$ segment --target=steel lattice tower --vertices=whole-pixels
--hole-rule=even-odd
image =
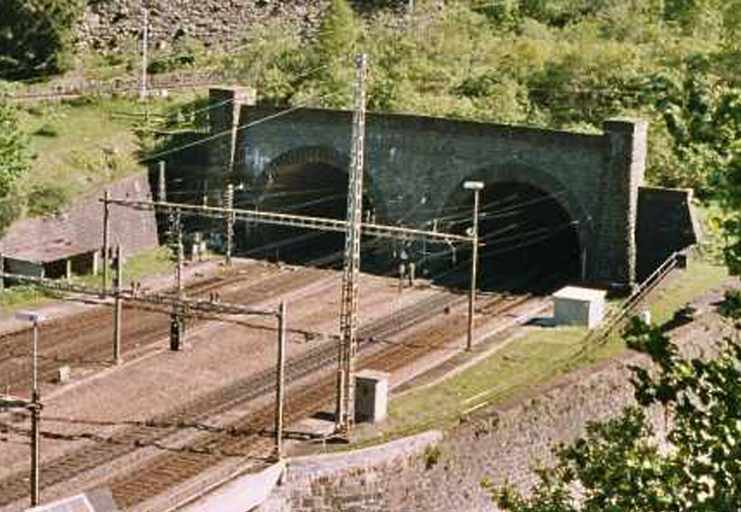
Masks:
[[[355,381],[356,332],[358,321],[358,279],[360,267],[360,251],[363,193],[364,137],[365,127],[365,98],[366,56],[361,54],[356,57],[356,84],[351,147],[351,162],[347,209],[347,226],[345,246],[341,304],[337,407],[336,426],[339,433],[348,434],[354,425],[355,413]]]

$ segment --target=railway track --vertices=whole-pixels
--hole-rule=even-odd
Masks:
[[[110,438],[94,439],[92,444],[60,459],[43,464],[42,487],[56,485],[76,475],[112,462],[142,447],[159,445],[165,439],[185,428],[202,426],[202,421],[265,396],[272,392],[275,380],[274,370],[267,369],[251,377],[183,405],[164,415],[151,418],[145,423],[128,428]],[[126,509],[166,491],[172,487],[193,477],[231,456],[264,456],[269,452],[270,442],[260,435],[272,428],[272,405],[257,410],[243,419],[206,434],[184,449],[160,455],[133,474],[117,478],[110,483],[118,503]],[[392,372],[433,351],[452,336],[464,331],[465,317],[461,316],[454,322],[447,321],[445,328],[432,327],[403,339],[398,343],[380,345],[379,340],[400,332],[440,314],[464,300],[462,296],[440,293],[365,326],[360,330],[359,367],[367,366]],[[335,382],[334,374],[330,372],[313,385],[290,391],[286,417],[289,422],[311,413],[331,400]],[[292,383],[336,364],[337,351],[336,340],[330,340],[303,355],[300,359],[290,359],[287,366],[287,379]],[[28,493],[25,475],[15,475],[0,481],[0,507],[22,498]],[[521,303],[500,295],[483,304],[493,310],[495,302],[501,304],[499,313]]]
[[[241,432],[242,436],[207,435],[193,445],[194,450],[173,455],[163,454],[149,464],[146,470],[139,469],[135,472],[115,479],[109,483],[118,504],[124,508],[134,507],[184,482],[193,478],[224,460],[226,454],[237,454],[243,457],[267,457],[273,444],[263,434],[272,432],[273,410],[271,405],[260,409],[228,426],[227,432]],[[459,321],[447,322],[444,328],[434,325],[412,334],[397,342],[375,351],[368,350],[373,346],[377,347],[376,336],[385,333],[392,334],[388,326],[394,324],[393,320],[384,321],[366,329],[367,337],[360,344],[359,368],[367,367],[392,373],[405,367],[416,359],[425,356],[450,340],[451,336],[459,336],[466,323],[466,316],[460,315]],[[291,389],[286,405],[286,422],[290,424],[332,405],[336,380],[333,372],[321,377],[314,385]],[[461,300],[458,296],[439,296],[409,307],[392,316],[401,319],[416,317],[418,323],[428,319]],[[528,296],[513,300],[503,295],[487,301],[487,305],[498,314],[502,314],[532,299]],[[336,363],[336,346],[331,346],[319,359],[324,359],[324,366]],[[408,328],[410,324],[397,324],[400,330]],[[274,383],[274,372],[270,371],[269,381]],[[440,309],[431,308],[432,303],[436,304]]]
[[[97,365],[109,362],[112,354],[111,308],[103,306],[72,317],[53,320],[44,326],[39,349],[39,375],[42,382],[52,379],[59,366],[65,364],[76,366]],[[291,292],[323,277],[321,273],[310,268],[299,272],[282,272],[265,275],[265,266],[251,265],[241,270],[219,278],[210,278],[187,287],[185,292],[191,296],[202,296],[217,290],[228,290],[221,295],[223,299],[244,304],[248,306]],[[169,331],[169,318],[160,312],[144,310],[129,305],[124,307],[122,346],[124,355],[134,350],[140,350],[166,337]],[[3,335],[0,363],[3,369],[1,386],[16,395],[27,390],[29,335],[28,329]],[[254,281],[248,286],[229,291],[228,289],[247,281]],[[53,340],[53,344],[44,344],[43,340]],[[197,325],[199,321],[190,321],[191,326]]]

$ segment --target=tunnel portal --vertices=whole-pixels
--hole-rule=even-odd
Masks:
[[[257,205],[260,210],[306,216],[346,220],[348,185],[348,175],[346,171],[334,165],[322,162],[291,163],[279,167],[265,186]],[[257,256],[293,264],[320,266],[332,266],[342,261],[345,240],[344,233],[280,226],[260,225],[252,235],[253,253]],[[369,217],[373,209],[371,200],[364,194],[364,216]]]
[[[478,285],[481,290],[546,291],[556,285],[579,277],[581,269],[581,255],[578,231],[578,223],[573,220],[559,202],[557,197],[531,185],[515,182],[486,183],[479,200],[479,260]],[[473,209],[473,192],[468,189],[455,193],[443,212],[443,223],[448,225],[450,230],[465,233],[471,233]],[[443,272],[443,282],[450,285],[468,285],[470,281],[471,250],[463,247],[456,256],[453,266]]]

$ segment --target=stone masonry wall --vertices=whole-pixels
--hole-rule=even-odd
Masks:
[[[145,4],[149,8],[150,28],[150,40],[154,49],[167,47],[178,37],[186,36],[195,38],[207,45],[223,45],[230,47],[236,46],[253,27],[270,26],[280,22],[288,23],[302,33],[312,32],[320,23],[329,0],[88,0],[84,14],[77,27],[78,44],[84,48],[100,50],[121,51],[130,50],[141,36],[142,24],[141,6]],[[357,10],[362,11],[385,6],[407,6],[407,0],[360,0],[353,2]]]
[[[496,510],[483,483],[500,484],[508,481],[525,490],[536,480],[530,466],[539,462],[550,462],[553,443],[568,442],[583,433],[586,422],[614,417],[625,405],[633,404],[632,389],[629,384],[627,365],[646,360],[636,355],[627,360],[612,362],[589,374],[575,374],[537,397],[501,410],[489,409],[476,414],[438,440],[435,434],[398,441],[372,451],[289,460],[286,479],[269,500],[259,508],[259,512],[357,512],[393,510],[399,512],[463,512]],[[663,411],[655,408],[651,413],[657,432],[662,435],[665,426]]]
[[[268,26],[279,20],[294,24],[300,30],[316,26],[326,5],[326,0],[164,0],[98,0],[87,2],[86,10],[78,25],[77,36],[80,46],[98,50],[123,51],[135,44],[141,36],[142,24],[141,6],[145,4],[149,8],[150,40],[153,48],[165,48],[178,37],[186,36],[198,39],[208,45],[221,45],[232,46],[239,43],[251,27]]]
[[[618,120],[604,122],[604,135],[595,135],[409,115],[367,114],[365,144],[365,187],[379,222],[420,227],[444,216],[461,196],[461,184],[467,180],[483,181],[488,188],[499,183],[516,182],[534,187],[552,196],[575,224],[587,264],[586,278],[591,281],[630,286],[635,278],[635,223],[637,208],[637,188],[642,184],[646,144],[646,125],[644,121]],[[239,125],[253,124],[238,133],[234,177],[248,185],[258,206],[261,192],[268,193],[272,183],[280,183],[281,170],[317,163],[344,170],[349,160],[351,112],[315,109],[303,109],[287,113],[271,107],[243,107]],[[307,172],[304,183],[311,189],[311,177]]]

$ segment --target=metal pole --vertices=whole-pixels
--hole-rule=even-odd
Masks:
[[[282,441],[283,433],[284,397],[286,333],[286,307],[285,302],[281,302],[279,309],[279,323],[278,332],[279,336],[278,343],[277,370],[276,393],[275,428],[276,456],[278,460],[282,459],[283,453]]]
[[[182,276],[183,272],[183,251],[182,234],[182,230],[178,228],[177,253],[177,270],[176,277],[178,296],[180,298],[182,298],[184,289]]]
[[[477,188],[474,192],[473,227],[472,229],[473,233],[472,261],[471,274],[471,284],[469,293],[468,312],[468,320],[467,341],[466,350],[471,352],[473,344],[474,318],[474,313],[476,293],[477,277],[478,243],[478,217],[479,191]]]
[[[116,365],[121,364],[122,360],[121,355],[121,331],[122,309],[122,300],[120,294],[122,287],[122,253],[121,246],[118,244],[116,251],[116,273],[114,283],[115,300],[114,317],[114,329],[113,352],[113,360]]]
[[[232,184],[228,184],[226,191],[226,207],[230,210],[227,214],[226,237],[226,264],[231,266],[232,260],[232,255],[234,232],[235,215],[233,210],[234,204],[234,188]]]
[[[34,320],[33,324],[32,335],[32,373],[31,378],[32,376],[32,389],[31,387],[32,393],[38,393],[37,370],[37,362],[38,340],[38,321]]]
[[[143,19],[142,53],[141,85],[140,96],[140,101],[146,101],[147,95],[147,66],[148,54],[147,56],[148,48],[148,10],[142,7]]]
[[[110,223],[109,198],[110,200],[108,189],[104,193],[104,201],[103,199],[104,207],[103,230],[103,262],[102,283],[102,287],[104,291],[107,289],[108,277],[109,253],[109,221]]]
[[[2,296],[4,289],[4,276],[0,276],[0,309],[2,302]],[[4,273],[4,256],[0,252],[0,273]],[[0,393],[2,390],[2,379],[0,373]],[[1,339],[0,340],[0,347],[2,346]],[[2,359],[0,356],[0,362]]]
[[[31,499],[31,506],[34,507],[38,506],[40,501],[40,466],[39,462],[40,456],[40,414],[41,410],[40,395],[39,391],[34,389],[32,397],[32,403],[30,404],[31,414],[31,467],[30,471]]]
[[[347,218],[347,229],[345,237],[345,247],[340,319],[340,331],[337,405],[336,430],[341,434],[349,437],[355,421],[355,381],[356,334],[358,319],[358,280],[360,269],[360,257],[363,191],[364,138],[365,132],[365,87],[367,60],[363,53],[356,57],[356,80],[355,103],[351,142],[352,156],[348,189]]]
[[[585,245],[582,250],[582,277],[582,282],[586,282],[587,270],[587,250],[586,245]]]
[[[159,161],[159,173],[158,202],[166,202],[166,169],[166,165],[165,161]]]

